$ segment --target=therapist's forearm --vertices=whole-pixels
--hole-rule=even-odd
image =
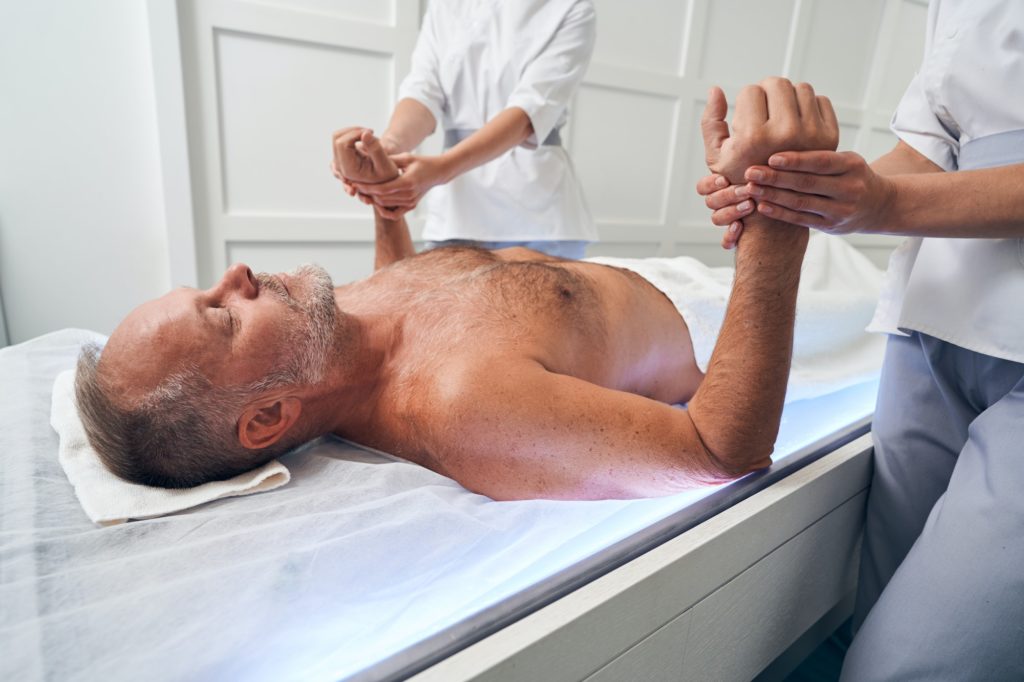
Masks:
[[[877,233],[927,237],[966,238],[1024,238],[1024,163],[1010,166],[977,170],[935,173],[921,173],[889,176],[895,191],[886,219],[880,221],[872,231]]]
[[[396,154],[412,151],[429,135],[435,130],[437,122],[429,109],[419,101],[409,98],[403,98],[397,103],[387,128],[380,137],[382,143],[388,154]]]
[[[497,157],[528,139],[533,132],[532,124],[529,117],[524,110],[517,107],[511,107],[500,112],[481,128],[441,155],[441,159],[445,167],[447,179],[456,177]]]
[[[384,218],[375,209],[375,270],[376,270],[415,254],[415,249],[412,242],[408,227],[404,217],[394,220]]]

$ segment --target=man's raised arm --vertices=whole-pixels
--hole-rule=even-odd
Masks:
[[[689,405],[690,416],[708,452],[720,462],[724,470],[742,474],[756,466],[768,466],[779,426],[791,361],[796,299],[801,265],[809,234],[807,229],[755,215],[745,220],[744,240],[737,254],[735,279],[727,313],[704,380]],[[743,89],[739,95],[731,133],[724,119],[727,108],[723,92],[716,88],[711,92],[702,122],[708,166],[733,181],[742,178],[747,168],[783,148],[834,150],[838,143],[838,123],[829,99],[817,95],[808,83],[794,85],[785,79],[773,78]]]
[[[586,498],[629,497],[665,494],[689,487],[732,479],[770,464],[790,370],[797,290],[809,230],[758,216],[752,220],[737,255],[733,292],[706,376],[685,411],[642,396],[605,388],[570,376],[554,373],[534,361],[481,374],[481,390],[459,395],[446,412],[460,427],[458,443],[446,465],[448,471],[470,489],[502,499],[538,497]],[[809,88],[774,79],[747,88],[739,95],[732,134],[724,120],[727,102],[719,89],[712,93],[704,121],[709,167],[735,178],[779,149],[835,149],[839,129],[829,103]]]
[[[395,179],[399,174],[398,168],[387,155],[380,142],[369,129],[354,127],[335,132],[333,141],[334,159],[332,166],[344,179],[364,183],[376,184]],[[394,220],[385,218],[375,209],[375,270],[416,253],[404,216]]]

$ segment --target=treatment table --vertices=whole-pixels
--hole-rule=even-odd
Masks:
[[[294,476],[286,487],[248,497],[220,500],[176,515],[99,528],[85,517],[57,460],[57,436],[49,426],[50,394],[55,375],[73,366],[81,343],[103,337],[80,330],[64,330],[1,350],[0,511],[0,679],[49,679],[444,680],[736,680],[784,674],[784,666],[849,615],[870,464],[869,424],[877,386],[869,381],[819,398],[787,404],[772,468],[727,485],[647,500],[496,502],[468,492],[449,479],[401,460],[329,438],[281,459]]]

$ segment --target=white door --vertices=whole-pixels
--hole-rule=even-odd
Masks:
[[[698,123],[708,86],[720,83],[731,99],[742,85],[774,74],[809,81],[835,102],[842,126],[841,146],[874,157],[895,142],[887,127],[892,110],[923,54],[925,0],[634,0],[595,0],[598,36],[593,61],[573,105],[564,139],[574,160],[603,241],[587,250],[594,255],[694,255],[714,264],[731,263],[731,255],[717,248],[721,233],[709,223],[707,210],[692,188],[704,170]],[[386,126],[399,82],[408,69],[423,7],[417,0],[178,0],[182,71],[186,103],[198,281],[204,287],[217,279],[229,263],[242,260],[258,270],[283,271],[310,260],[326,266],[339,284],[372,272],[372,218],[366,206],[344,195],[328,169],[331,131],[347,125]],[[882,265],[892,244],[884,237],[855,237],[854,242]],[[420,224],[414,214],[411,222],[415,238]],[[437,134],[426,150],[437,150]]]
[[[205,287],[217,279],[229,263],[243,260],[257,270],[284,271],[306,261],[320,262],[342,283],[372,272],[372,219],[366,207],[345,195],[329,170],[331,132],[346,125],[384,126],[393,106],[395,91],[408,66],[420,19],[417,0],[385,2],[354,0],[184,0],[178,5],[195,219],[195,234],[199,283]]]

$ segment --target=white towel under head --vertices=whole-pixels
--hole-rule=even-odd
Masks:
[[[54,384],[51,409],[51,424],[59,436],[59,461],[88,517],[95,523],[106,525],[124,522],[133,519],[145,519],[185,510],[213,500],[272,490],[289,482],[290,476],[288,469],[276,460],[227,480],[209,482],[192,488],[170,489],[130,483],[118,477],[105,467],[96,452],[89,444],[77,410],[74,392],[74,370],[69,370],[59,374]]]

